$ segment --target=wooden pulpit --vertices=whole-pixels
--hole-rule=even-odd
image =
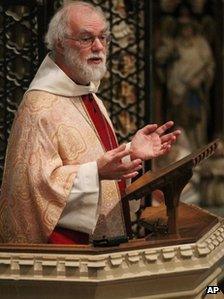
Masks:
[[[151,207],[144,210],[141,217],[141,221],[156,228],[154,233],[139,239],[131,239],[126,242],[119,237],[114,240],[103,240],[94,244],[84,245],[23,244],[0,244],[0,299],[18,298],[29,299],[50,298],[59,299],[63,298],[70,299],[115,299],[144,299],[166,298],[189,299],[204,298],[207,286],[220,286],[224,273],[224,221],[197,207],[179,202],[180,193],[191,177],[194,166],[214,152],[218,141],[216,140],[202,149],[171,165],[159,171],[146,173],[127,188],[124,200],[130,200],[137,199],[156,189],[163,190],[165,197],[165,204],[157,208]],[[223,298],[220,289],[216,298]]]
[[[154,234],[146,236],[146,240],[160,244],[164,244],[164,240],[171,243],[186,243],[194,241],[213,226],[218,221],[216,217],[195,206],[182,203],[180,203],[180,196],[183,189],[192,177],[194,167],[204,160],[212,155],[217,147],[219,141],[218,139],[176,162],[160,170],[147,172],[126,188],[126,194],[123,199],[124,201],[131,200],[136,200],[147,195],[153,191],[158,189],[162,191],[164,195],[165,203],[158,207],[148,207],[142,212],[140,223],[152,230]]]

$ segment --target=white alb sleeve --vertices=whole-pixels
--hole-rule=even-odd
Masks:
[[[92,233],[96,225],[99,214],[99,209],[98,205],[100,189],[97,162],[95,161],[80,165],[76,175],[72,189],[70,193],[69,198],[59,220],[58,225],[61,227],[83,232],[90,234]]]

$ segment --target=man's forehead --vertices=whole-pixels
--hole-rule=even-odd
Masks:
[[[70,11],[69,17],[69,21],[70,27],[72,31],[85,31],[90,32],[99,31],[103,31],[107,29],[107,25],[105,22],[104,18],[97,12],[90,8],[86,7],[77,7],[77,8]]]

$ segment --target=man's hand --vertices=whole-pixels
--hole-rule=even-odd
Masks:
[[[176,130],[171,133],[165,134],[164,133],[173,126],[174,122],[170,121],[159,127],[155,124],[148,125],[138,131],[134,136],[131,143],[131,159],[133,160],[137,159],[146,160],[157,157],[164,154],[168,153],[171,148],[172,143],[175,142],[177,137],[181,134],[181,130]]]
[[[129,149],[125,149],[126,145],[125,144],[121,145],[118,148],[111,150],[107,152],[97,160],[99,179],[102,180],[113,180],[122,179],[120,178],[126,179],[135,177],[138,173],[138,172],[142,167],[141,163],[141,159],[134,159],[130,162],[126,163],[122,163],[121,159],[126,156],[131,154],[131,150]]]

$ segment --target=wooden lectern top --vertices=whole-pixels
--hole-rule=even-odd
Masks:
[[[125,191],[126,195],[124,197],[125,200],[139,199],[139,198],[144,196],[148,193],[161,188],[172,180],[177,179],[181,179],[186,173],[190,169],[191,171],[193,167],[197,166],[200,162],[209,157],[214,153],[218,145],[219,139],[216,140],[203,147],[180,160],[171,164],[164,168],[157,171],[148,171],[138,179],[128,186]]]
[[[186,184],[188,183],[191,178],[193,174],[193,168],[205,159],[211,156],[215,151],[218,145],[219,139],[217,139],[207,145],[178,161],[160,170],[154,172],[150,171],[146,172],[143,176],[136,180],[136,181],[126,188],[126,195],[121,199],[125,201],[128,200],[138,199],[157,189],[161,190],[164,195],[166,209],[167,219],[168,217],[167,224],[163,227],[167,227],[166,232],[174,239],[180,239],[181,237],[179,226],[179,217],[180,209],[178,209],[180,198],[181,193]],[[132,234],[129,234],[129,230],[126,231],[130,238]],[[130,223],[125,227],[129,228],[131,224]],[[182,211],[186,211],[183,208]],[[144,223],[146,225],[148,224]]]

